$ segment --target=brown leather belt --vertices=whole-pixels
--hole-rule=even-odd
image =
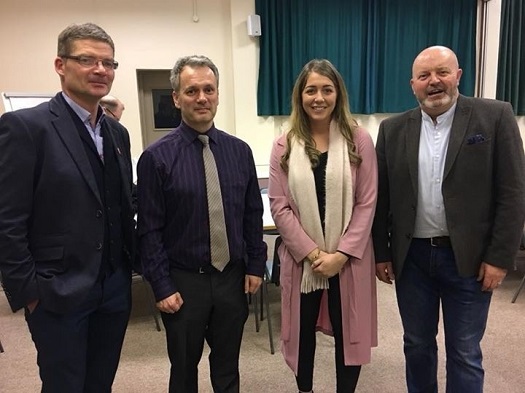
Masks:
[[[449,236],[440,236],[438,237],[434,237],[430,238],[422,239],[423,240],[429,241],[432,247],[443,248],[450,248],[452,247],[451,243],[450,238]]]

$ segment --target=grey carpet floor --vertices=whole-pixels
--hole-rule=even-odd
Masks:
[[[513,305],[511,299],[524,274],[522,270],[510,272],[503,284],[494,294],[486,333],[483,341],[484,363],[486,372],[485,393],[525,393],[525,288]],[[164,330],[157,332],[148,305],[146,288],[139,282],[133,285],[134,305],[113,390],[117,393],[156,393],[166,392],[169,372],[169,364],[166,353]],[[253,309],[246,324],[240,361],[241,383],[241,392],[296,392],[293,374],[286,366],[279,351],[279,333],[280,317],[279,288],[269,285],[270,303],[276,353],[270,354],[267,323],[263,321],[260,331],[256,333]],[[405,392],[402,330],[395,300],[394,287],[378,282],[379,330],[379,346],[373,350],[372,363],[363,367],[357,391],[363,393],[392,393]],[[4,295],[0,292],[0,339],[6,352],[0,354],[0,393],[27,393],[38,392],[40,388],[35,350],[26,326],[22,312],[11,313]],[[314,385],[316,393],[335,392],[335,379],[332,338],[319,334],[318,339]],[[212,391],[209,381],[207,353],[206,348],[199,368],[200,392],[207,393]],[[445,369],[441,332],[438,338],[440,354],[439,375],[440,391],[444,393]]]

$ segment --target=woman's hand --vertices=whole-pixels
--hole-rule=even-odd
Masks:
[[[312,264],[312,268],[314,273],[319,274],[327,278],[331,278],[340,272],[342,268],[348,259],[347,256],[339,252],[337,252],[330,254],[323,252],[321,252],[319,257]]]

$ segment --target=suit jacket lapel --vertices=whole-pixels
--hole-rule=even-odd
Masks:
[[[131,200],[131,193],[130,186],[131,180],[128,174],[130,169],[128,163],[126,155],[127,149],[122,144],[122,138],[117,138],[116,136],[120,131],[112,127],[110,121],[104,121],[102,126],[104,129],[104,138],[110,139],[110,143],[118,163],[122,187],[124,193],[126,198],[125,200]]]
[[[408,120],[408,124],[405,137],[407,160],[414,193],[414,195],[418,195],[418,166],[419,146],[421,127],[421,113],[419,107],[410,113]]]
[[[84,128],[82,131],[82,132],[79,133],[81,138],[97,156],[99,156],[99,154],[97,150],[97,148],[91,136],[90,135],[88,130]]]
[[[465,137],[467,130],[472,108],[465,97],[459,95],[457,102],[457,104],[451,129],[450,136],[445,163],[443,178],[445,179],[449,173],[458,154]]]
[[[69,112],[65,106],[68,103],[62,102],[62,97],[57,96],[50,101],[50,110],[56,117],[52,122],[53,126],[69,152],[72,160],[76,165],[89,187],[95,195],[98,201],[102,204],[95,177],[80,137],[75,124],[71,118]]]

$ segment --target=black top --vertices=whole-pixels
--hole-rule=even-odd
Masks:
[[[318,204],[319,214],[324,235],[325,224],[326,186],[325,182],[327,161],[328,155],[328,151],[323,153],[319,157],[319,163],[316,168],[313,169],[317,198]]]

